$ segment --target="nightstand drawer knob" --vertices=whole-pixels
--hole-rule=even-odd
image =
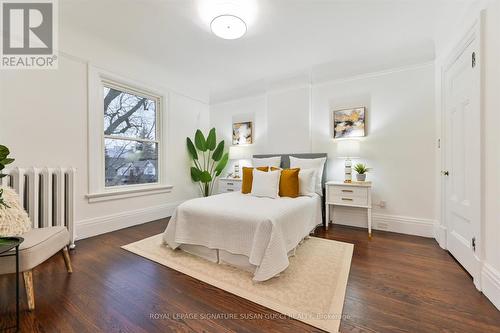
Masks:
[[[351,198],[342,198],[343,201],[353,201],[353,199]]]
[[[232,192],[235,190],[233,189],[229,189],[229,188],[225,190],[228,192]]]
[[[228,185],[234,185],[234,183],[230,182],[225,183]]]
[[[342,190],[342,192],[349,193],[353,193],[353,190]]]

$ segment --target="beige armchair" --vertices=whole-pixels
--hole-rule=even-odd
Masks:
[[[20,236],[25,240],[19,247],[19,271],[23,273],[24,280],[28,303],[29,310],[34,310],[35,306],[35,301],[32,270],[34,268],[61,250],[65,262],[68,273],[72,273],[71,263],[68,245],[70,241],[70,237],[67,228],[59,226],[57,227],[50,227],[33,229]],[[15,273],[16,269],[14,256],[0,257],[0,274],[6,274]]]

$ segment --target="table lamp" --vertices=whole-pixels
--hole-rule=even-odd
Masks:
[[[344,183],[352,183],[352,159],[359,158],[360,142],[357,140],[347,139],[345,140],[337,140],[337,157],[340,158],[345,159],[345,172]]]
[[[229,159],[235,161],[234,166],[233,178],[240,178],[240,160],[242,160],[250,158],[250,156],[247,147],[243,146],[235,145],[229,147]]]

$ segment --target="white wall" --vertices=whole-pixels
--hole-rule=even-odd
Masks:
[[[77,236],[81,238],[123,227],[168,216],[179,202],[198,195],[197,188],[191,182],[189,172],[189,161],[185,147],[185,136],[193,136],[197,127],[206,129],[208,125],[208,105],[197,98],[192,98],[177,92],[169,86],[174,83],[168,80],[168,73],[138,58],[131,57],[116,50],[110,50],[98,41],[81,37],[78,48],[73,48],[71,43],[61,43],[64,53],[60,54],[59,70],[17,71],[2,71],[0,78],[0,142],[8,146],[16,160],[13,166],[27,167],[31,166],[48,167],[64,166],[77,168],[76,187],[76,204]],[[144,196],[89,204],[85,196],[88,192],[87,99],[87,59],[93,64],[123,77],[151,85],[151,88],[164,93],[167,98],[168,135],[168,153],[166,157],[168,172],[168,183],[175,186],[171,193]],[[73,40],[70,36],[66,36],[66,40]],[[77,58],[67,54],[78,54]]]
[[[249,120],[254,119],[256,131],[255,142],[251,149],[252,153],[326,152],[329,156],[328,179],[343,179],[343,160],[336,159],[336,146],[331,135],[331,110],[349,107],[367,106],[367,135],[362,141],[361,151],[362,161],[375,168],[368,178],[373,181],[374,204],[383,199],[387,204],[386,208],[373,207],[375,228],[421,235],[431,237],[435,214],[435,140],[434,69],[430,63],[415,67],[379,73],[343,80],[301,86],[279,91],[269,91],[264,95],[211,105],[210,110],[211,124],[227,139],[226,143],[230,144],[232,118],[243,113]],[[359,210],[338,208],[333,216],[338,223],[366,227],[366,213]]]

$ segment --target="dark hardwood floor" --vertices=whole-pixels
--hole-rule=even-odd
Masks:
[[[121,249],[120,246],[164,231],[167,221],[162,220],[79,241],[72,255],[74,273],[70,276],[65,272],[63,258],[58,254],[34,270],[36,309],[33,313],[27,312],[26,298],[22,291],[22,332],[318,332],[319,330],[292,319],[276,317],[274,312]],[[335,226],[326,232],[322,227],[318,229],[316,236],[354,243],[355,248],[345,301],[341,332],[500,332],[500,312],[480,293],[475,289],[470,278],[447,252],[440,249],[434,240],[398,234],[374,231],[373,241],[368,241],[366,230]],[[14,324],[14,276],[0,276],[0,329]],[[243,313],[247,320],[231,318]]]

